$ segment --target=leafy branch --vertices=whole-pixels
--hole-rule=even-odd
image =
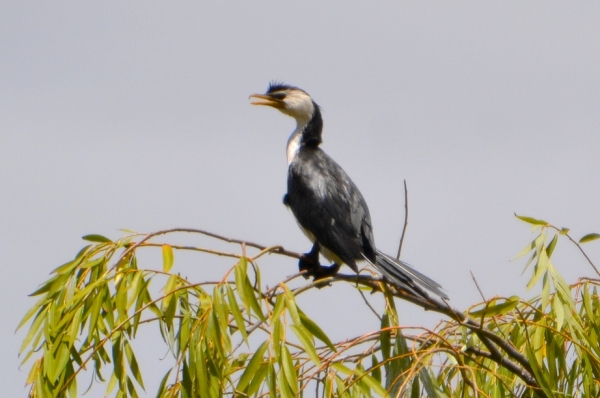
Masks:
[[[519,255],[530,257],[524,268],[532,266],[528,289],[539,288],[539,295],[527,301],[518,297],[492,297],[462,312],[436,297],[416,297],[366,269],[355,275],[340,274],[315,281],[305,281],[303,272],[291,276],[269,289],[262,285],[258,261],[266,254],[298,259],[300,254],[284,249],[231,238],[198,229],[176,228],[148,234],[133,233],[114,241],[96,234],[84,237],[89,243],[73,259],[59,267],[31,296],[40,297],[18,326],[30,325],[21,347],[24,363],[32,361],[28,378],[31,397],[78,397],[78,383],[87,373],[106,385],[106,396],[135,397],[145,388],[142,372],[131,344],[140,328],[156,323],[172,358],[172,368],[163,376],[156,395],[162,397],[225,396],[272,396],[295,397],[313,390],[318,397],[389,396],[452,396],[548,397],[557,395],[594,396],[600,394],[600,305],[598,301],[598,279],[583,278],[569,286],[550,260],[562,235],[577,246],[593,269],[597,269],[580,245],[595,240],[597,234],[588,234],[576,242],[566,230],[533,218],[517,216],[531,225],[537,235]],[[336,343],[298,306],[296,296],[337,283],[351,283],[380,320],[380,329]],[[201,252],[234,260],[220,280],[194,283],[174,273],[176,251]],[[398,298],[445,316],[434,329],[399,325],[395,302]],[[188,246],[155,241],[179,233],[198,234],[239,247],[227,252],[208,247]],[[138,252],[160,246],[163,270],[146,269],[138,264]],[[386,309],[378,313],[362,292],[383,295]]]

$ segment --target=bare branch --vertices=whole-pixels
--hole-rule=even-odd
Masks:
[[[405,216],[403,229],[400,240],[397,255],[397,259],[400,259],[402,247],[408,223],[408,194],[406,180],[404,180],[405,203]]]

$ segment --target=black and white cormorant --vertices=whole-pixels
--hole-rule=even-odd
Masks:
[[[358,272],[357,261],[367,261],[383,274],[390,282],[415,295],[428,298],[424,288],[443,298],[447,298],[440,285],[407,264],[383,253],[376,249],[368,207],[360,191],[343,169],[320,148],[323,123],[320,108],[304,90],[281,83],[271,83],[265,94],[254,94],[250,96],[257,99],[251,104],[270,106],[295,119],[297,123],[297,127],[288,139],[287,148],[288,174],[288,191],[284,198],[284,204],[290,208],[303,232],[313,243],[313,249],[304,255],[299,262],[300,270],[306,270],[316,278],[320,278],[337,273],[342,263]],[[328,267],[319,265],[319,253],[334,263]]]

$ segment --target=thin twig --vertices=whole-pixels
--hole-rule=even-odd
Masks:
[[[470,273],[478,291],[479,291],[481,297],[484,302],[486,301],[486,299],[472,271],[470,271]]]
[[[365,303],[374,314],[379,320],[381,323],[382,319],[382,318],[378,313],[372,306],[365,296],[363,291],[359,289],[359,292],[363,299]]]
[[[397,254],[397,259],[400,259],[402,247],[408,223],[408,194],[406,180],[404,180],[405,202],[405,213],[404,224],[402,234],[400,239],[399,246]]]
[[[573,239],[569,234],[566,234],[566,235],[571,242],[575,244],[587,260],[592,267],[596,273],[596,274],[600,276],[600,272],[596,267],[591,260],[587,255],[583,249],[581,248],[580,244]]]

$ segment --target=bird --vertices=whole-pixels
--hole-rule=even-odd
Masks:
[[[444,299],[448,298],[441,285],[418,271],[408,264],[376,249],[371,218],[366,201],[356,185],[339,165],[321,149],[323,124],[321,109],[305,90],[280,82],[271,82],[265,94],[250,94],[251,104],[271,107],[296,120],[296,128],[289,137],[286,150],[288,167],[287,191],[282,202],[292,211],[300,228],[313,244],[312,249],[300,256],[299,269],[319,279],[337,274],[342,264],[346,264],[355,272],[359,272],[357,263],[365,261],[381,273],[389,282],[415,296],[429,299],[428,291]],[[333,263],[329,266],[320,265],[319,258],[320,254]]]

